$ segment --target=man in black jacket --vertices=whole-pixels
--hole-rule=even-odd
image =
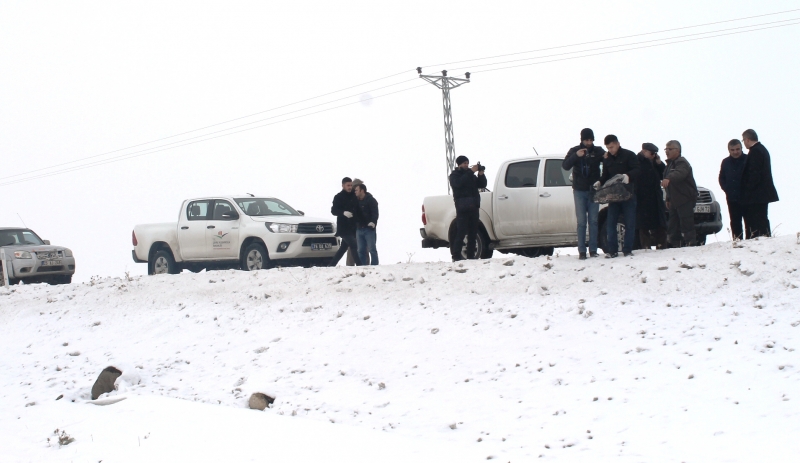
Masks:
[[[337,225],[336,236],[341,237],[341,243],[339,249],[329,264],[331,266],[336,266],[341,258],[347,251],[348,247],[352,247],[354,251],[358,250],[356,235],[356,229],[354,216],[357,209],[357,199],[353,191],[352,180],[348,177],[342,178],[342,190],[334,196],[331,211],[331,213],[337,217]],[[354,258],[356,265],[362,265],[360,260],[356,252]]]
[[[733,138],[728,144],[729,156],[722,160],[719,176],[719,185],[726,194],[726,198],[730,219],[730,228],[733,240],[741,240],[750,238],[750,231],[746,221],[743,229],[742,223],[744,219],[744,207],[741,203],[742,195],[742,176],[746,161],[747,155],[743,154],[741,141]]]
[[[579,259],[585,260],[587,256],[586,241],[587,215],[589,228],[589,249],[591,257],[597,257],[598,237],[598,222],[599,204],[592,202],[593,191],[592,186],[600,177],[600,167],[605,151],[601,148],[594,145],[594,135],[592,129],[586,128],[581,131],[581,144],[570,149],[562,164],[562,170],[572,169],[572,184],[577,223],[577,228]]]
[[[378,203],[371,193],[368,193],[367,186],[362,183],[354,187],[355,193],[358,200],[358,207],[356,215],[357,230],[358,252],[359,258],[363,265],[379,265],[379,261],[376,246],[377,235],[376,234],[376,228],[379,216]]]
[[[667,244],[666,211],[661,184],[665,167],[658,154],[658,147],[652,143],[643,143],[641,152],[636,156],[639,160],[641,169],[636,187],[637,207],[637,226],[641,249],[649,249],[653,245],[658,249],[665,249]]]
[[[463,260],[462,252],[465,236],[467,240],[467,258],[472,259],[480,257],[476,255],[476,243],[480,222],[479,214],[480,202],[480,189],[487,187],[487,180],[479,163],[470,167],[468,157],[459,155],[456,160],[456,169],[450,174],[449,179],[454,199],[456,211],[457,233],[451,245],[451,253],[453,261]]]
[[[770,155],[767,149],[759,142],[756,132],[752,129],[748,129],[742,135],[744,144],[749,150],[742,178],[742,196],[740,201],[745,207],[745,221],[750,229],[751,237],[766,236],[771,236],[771,229],[768,217],[768,204],[779,200],[772,176]]]
[[[621,148],[618,138],[614,135],[607,135],[604,140],[608,153],[603,162],[603,171],[599,181],[594,184],[595,189],[599,188],[601,183],[605,183],[612,177],[622,174],[624,187],[633,194],[627,201],[609,203],[606,224],[607,240],[609,252],[605,258],[614,258],[618,256],[617,224],[621,213],[624,218],[625,232],[623,246],[623,254],[631,257],[635,237],[636,221],[636,209],[637,199],[635,193],[635,182],[640,172],[640,165],[635,153],[629,150]]]

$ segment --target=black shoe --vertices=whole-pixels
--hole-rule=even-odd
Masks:
[[[579,260],[586,260],[587,258],[586,254],[585,252],[581,252],[580,254],[579,252]]]
[[[633,253],[631,252],[625,252],[623,253],[625,257],[632,257],[633,255]]]
[[[613,253],[605,254],[605,258],[614,258],[618,257],[618,253],[616,252],[611,252]]]
[[[590,257],[592,258],[594,258],[598,257],[598,253],[596,252],[590,252]]]

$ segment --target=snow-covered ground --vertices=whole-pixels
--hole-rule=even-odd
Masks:
[[[528,259],[517,256],[483,261],[391,265],[372,268],[275,269],[253,273],[229,271],[124,279],[103,279],[62,287],[34,285],[0,289],[0,462],[199,461],[530,461],[536,459],[566,461],[798,461],[800,427],[800,247],[795,236],[678,250],[638,252],[634,258],[576,260],[574,256]],[[125,371],[113,395],[128,399],[104,407],[86,403],[98,372],[111,364]],[[274,407],[262,412],[247,409],[247,400],[253,391],[276,395]],[[65,430],[75,441],[63,447],[54,443],[54,429]]]

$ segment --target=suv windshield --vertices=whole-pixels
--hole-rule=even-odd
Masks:
[[[4,230],[0,230],[0,246],[29,245],[44,245],[43,241],[32,231],[28,229],[8,229]]]
[[[301,214],[287,204],[275,198],[237,198],[235,200],[241,210],[248,216],[274,216],[279,215],[298,216]]]

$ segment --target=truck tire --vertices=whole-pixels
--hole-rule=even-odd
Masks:
[[[552,256],[554,253],[554,247],[533,247],[531,248],[526,248],[514,250],[513,252],[518,255],[526,257],[534,258],[542,256]]]
[[[481,259],[487,259],[493,257],[493,250],[489,246],[489,240],[485,233],[481,230],[479,230],[476,237],[476,258]],[[465,237],[461,252],[463,259],[467,259],[467,238]]]
[[[159,250],[154,255],[151,261],[148,262],[148,275],[172,274],[176,274],[180,273],[180,269],[169,251],[163,250]]]
[[[71,284],[72,280],[72,275],[60,275],[52,277],[50,284],[54,285],[67,284]]]
[[[268,268],[269,260],[266,250],[263,245],[256,243],[252,243],[246,247],[241,257],[241,269],[245,271],[254,271]]]

